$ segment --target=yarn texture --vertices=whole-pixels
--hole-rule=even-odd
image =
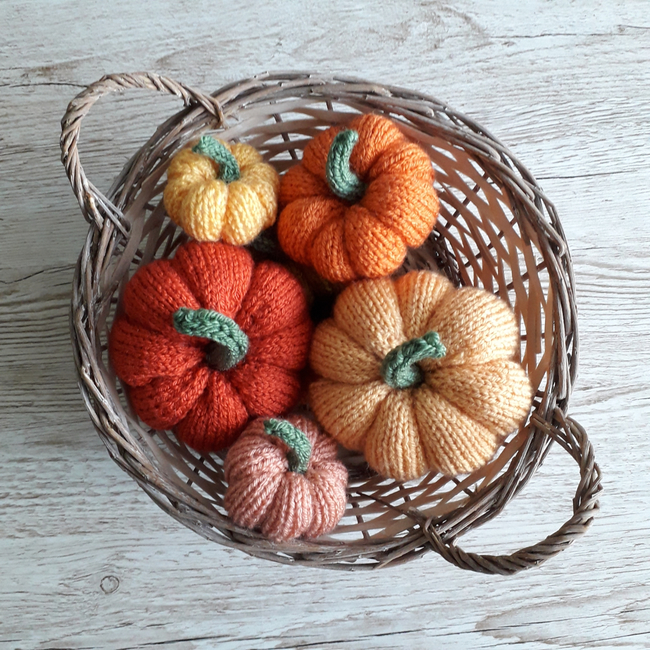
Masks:
[[[363,452],[369,464],[382,476],[408,481],[433,470],[451,476],[475,471],[492,457],[503,439],[523,423],[532,404],[532,386],[523,368],[514,358],[519,345],[519,331],[514,314],[505,302],[485,291],[471,287],[455,288],[444,276],[428,271],[413,271],[395,280],[384,278],[353,283],[338,296],[332,318],[322,322],[315,331],[310,354],[311,366],[320,377],[310,385],[310,404],[321,425],[345,447]]]
[[[433,187],[434,173],[429,157],[423,149],[407,140],[395,124],[386,118],[369,114],[353,119],[348,128],[333,127],[319,134],[306,146],[301,163],[289,169],[281,178],[280,197],[281,211],[278,221],[278,239],[284,251],[297,262],[314,267],[318,273],[331,282],[344,282],[365,277],[380,277],[390,274],[402,264],[408,247],[419,247],[433,230],[439,210],[438,197]]]
[[[264,162],[260,154],[251,146],[244,144],[228,144],[207,136],[203,136],[193,148],[183,149],[173,157],[167,172],[167,182],[163,195],[164,205],[171,219],[196,240],[216,242],[222,240],[226,243],[240,245],[248,244],[264,229],[272,225],[276,221],[278,201],[279,176],[272,166]]]
[[[293,407],[300,394],[300,371],[306,364],[312,327],[303,290],[295,277],[279,264],[265,260],[256,265],[247,249],[220,243],[200,243],[191,241],[179,248],[172,259],[157,260],[140,268],[126,285],[121,306],[109,336],[109,355],[115,372],[127,386],[131,403],[142,421],[156,429],[173,429],[179,439],[201,452],[214,451],[229,446],[253,417],[281,415]]]
[[[213,310],[202,309],[194,310],[182,307],[173,314],[173,321],[175,329],[182,334],[209,339],[218,345],[209,346],[210,352],[207,353],[207,360],[208,364],[222,371],[228,370],[238,364],[247,354],[249,347],[249,341],[246,335],[233,320],[222,314]],[[214,354],[218,350],[220,354]]]
[[[333,141],[328,154],[326,169],[326,177],[328,185],[334,194],[347,201],[356,202],[362,198],[367,188],[366,184],[360,180],[350,167],[350,158],[354,147],[360,138],[357,131],[348,129],[338,133]]]
[[[312,539],[333,530],[344,514],[346,503],[347,469],[337,458],[337,446],[334,440],[322,433],[315,423],[301,416],[291,415],[286,420],[258,419],[251,423],[229,451],[225,463],[225,476],[228,486],[225,496],[224,505],[231,519],[240,526],[252,529],[257,527],[265,537],[278,542],[302,537]]]
[[[290,472],[305,474],[308,468],[311,455],[312,447],[309,440],[302,431],[286,420],[269,419],[264,422],[264,428],[266,433],[271,436],[274,436],[283,441],[290,450],[287,454],[288,468]]]
[[[407,388],[419,386],[423,380],[423,374],[417,363],[426,359],[438,359],[444,357],[446,353],[446,349],[442,343],[437,332],[429,332],[422,337],[412,339],[397,347],[387,354],[382,363],[380,371],[385,382],[393,388]]]

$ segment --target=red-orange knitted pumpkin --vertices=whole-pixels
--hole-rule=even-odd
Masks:
[[[286,420],[270,419],[259,419],[251,423],[229,451],[225,463],[225,477],[228,484],[224,504],[232,520],[240,526],[260,529],[263,535],[275,541],[286,541],[297,537],[314,538],[332,530],[343,516],[346,504],[347,469],[337,458],[337,446],[334,440],[321,431],[313,421],[292,414]]]
[[[420,246],[433,229],[439,210],[439,202],[433,186],[434,174],[429,156],[419,146],[408,141],[395,124],[386,118],[375,115],[363,115],[353,120],[348,127],[333,127],[321,133],[306,146],[301,163],[289,169],[281,179],[280,202],[283,207],[278,220],[278,239],[284,251],[297,262],[313,266],[320,275],[333,282],[345,282],[362,277],[380,277],[390,274],[402,264],[408,247]]]
[[[109,354],[116,373],[129,387],[130,399],[139,417],[150,426],[161,429],[173,428],[178,438],[202,453],[230,446],[252,417],[280,415],[290,409],[298,399],[300,390],[299,372],[306,364],[311,328],[304,293],[298,281],[281,265],[266,260],[255,265],[247,250],[221,243],[200,243],[191,241],[178,249],[174,258],[155,261],[140,268],[126,285],[122,306],[110,333]]]

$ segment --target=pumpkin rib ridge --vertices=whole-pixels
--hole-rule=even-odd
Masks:
[[[471,412],[456,400],[462,397],[459,393],[457,399],[453,399],[448,395],[443,393],[428,384],[425,379],[428,388],[433,391],[443,399],[456,408],[464,415],[488,430],[497,438],[504,439],[518,428],[526,418],[527,413],[530,409],[530,403],[532,396],[528,399],[529,405],[525,414],[520,418],[520,422],[509,430],[505,432],[498,424],[490,421],[482,414],[478,415]],[[514,359],[497,359],[483,363],[471,364],[471,367],[476,368],[484,366],[489,366],[498,362],[509,363],[515,367],[522,368]],[[464,369],[463,365],[437,369],[433,373],[445,374],[447,370],[455,370]],[[467,372],[476,374],[476,370],[468,370]],[[532,388],[529,383],[528,385],[532,393]],[[527,378],[525,371],[523,376]]]
[[[315,418],[324,430],[345,448],[355,451],[363,452],[366,442],[368,432],[374,424],[383,403],[392,391],[388,386],[387,391],[377,402],[374,406],[374,413],[368,423],[366,423],[363,429],[359,428],[358,445],[354,446],[349,446],[340,441],[341,437],[341,427],[338,427],[338,433],[334,434],[330,431],[332,427],[328,428],[321,417],[316,413],[321,410],[320,406],[312,407]],[[344,389],[347,387],[354,389],[360,386],[367,386],[371,384],[377,384],[384,383],[379,381],[369,382],[365,384],[353,385],[324,378],[319,378],[310,385],[310,400],[313,404],[313,398],[311,391],[324,385],[328,388],[332,388],[336,389],[340,387]],[[350,437],[344,435],[343,437]]]
[[[191,370],[203,362],[203,344],[189,340],[179,333],[176,337],[172,333],[168,336],[132,323],[126,315],[120,315],[115,320],[110,332],[108,343],[109,356],[114,369],[118,376],[130,386],[141,386],[147,384],[153,379],[160,376],[177,377]],[[153,354],[148,351],[152,346],[156,346]],[[175,368],[171,367],[174,359],[177,363]]]
[[[474,436],[471,440],[467,438],[456,439],[453,435],[448,435],[443,439],[444,445],[438,444],[439,451],[446,452],[441,460],[450,468],[454,466],[451,472],[442,468],[441,463],[435,462],[429,458],[428,445],[423,443],[426,461],[439,472],[447,476],[455,476],[473,471],[495,454],[504,437],[495,435],[473,418],[464,413],[443,396],[428,387],[420,388],[431,393],[438,399],[450,407],[450,411],[457,410],[468,420],[474,424],[479,431],[483,429],[488,432],[489,438],[482,436]],[[472,448],[474,457],[478,456],[482,459],[480,463],[473,463],[471,468],[465,467],[459,472],[459,464],[467,460],[467,453],[471,453]],[[415,412],[416,425],[421,436],[422,423],[420,413],[422,409],[421,402]],[[446,425],[445,431],[449,434],[453,429]],[[489,454],[481,453],[490,448]],[[454,453],[449,453],[450,446]]]
[[[210,373],[206,387],[185,416],[175,426],[174,430],[178,437],[198,451],[210,451],[216,442],[220,448],[230,446],[238,436],[246,425],[250,418],[250,414],[245,404],[238,394],[234,386],[225,374]],[[214,408],[218,401],[220,408]]]
[[[357,275],[345,240],[346,212],[341,215],[336,215],[322,224],[317,233],[313,238],[311,243],[309,257],[311,264],[318,274],[334,282],[347,282],[355,279]],[[328,251],[320,239],[325,239],[329,233],[330,237],[326,241],[333,242],[336,246],[330,247],[330,251],[338,249],[340,254],[338,258],[333,258],[333,254],[325,255],[326,259],[322,259],[322,254],[318,255],[318,251]],[[333,226],[335,230],[331,234],[326,231]]]
[[[298,348],[302,353],[303,360],[298,366],[292,365],[281,365],[274,356],[269,359],[265,357],[261,360],[267,364],[274,367],[285,370],[302,371],[309,363],[309,353],[313,331],[313,327],[310,322],[302,321],[286,329],[279,329],[265,336],[249,337],[251,344],[255,344],[257,351],[257,346],[270,339],[281,340],[280,334],[292,329],[295,333],[292,345],[294,349]],[[283,357],[279,357],[284,359],[285,364],[287,360]],[[301,341],[301,335],[305,340]]]
[[[232,272],[237,264],[242,266],[236,269],[238,273],[236,278],[237,282],[241,282],[243,269],[250,268],[250,273],[246,273],[247,279],[244,286],[236,287],[242,293],[238,300],[238,306],[234,312],[223,314],[234,320],[241,309],[244,299],[250,289],[255,267],[249,252],[244,248],[221,242],[200,242],[196,241],[187,243],[174,257],[169,259],[172,267],[188,288],[188,292],[196,299],[199,304],[203,304],[205,296],[200,296],[191,286],[197,282],[205,284],[211,283],[215,284],[210,272],[206,272],[199,267],[221,264],[217,257],[217,262],[213,256],[220,251],[226,248],[231,250],[235,256],[228,266]],[[187,275],[194,268],[197,277],[193,279]],[[231,276],[229,287],[232,291],[233,279]],[[217,311],[223,312],[223,305]],[[237,262],[233,262],[237,257],[241,258]],[[245,259],[248,264],[241,264]]]
[[[354,279],[381,277],[368,274],[368,265],[366,261],[359,261],[358,254],[352,255],[350,251],[351,246],[346,226],[350,223],[350,219],[347,218],[347,210],[344,219],[344,226],[342,235],[343,239],[343,245],[350,261],[350,265],[354,272],[356,277]],[[381,228],[384,228],[396,237],[402,244],[407,254],[409,246],[402,233],[395,229],[385,225],[375,212],[370,210],[364,206],[362,202],[359,202],[359,206],[368,212],[367,217],[373,219],[379,227],[375,226],[371,231],[374,237]],[[384,249],[381,255],[376,255],[384,260],[389,256],[385,254],[388,250]],[[366,242],[368,238],[366,234],[362,239]],[[392,274],[390,272],[382,276]]]
[[[390,391],[378,402],[376,406],[374,415],[371,421],[367,427],[365,433],[363,437],[363,453],[365,458],[365,449],[368,441],[369,433],[374,426],[376,421],[379,416],[382,409],[383,404],[393,391]]]
[[[276,318],[283,312],[277,307],[277,295],[273,295],[272,300],[265,301],[273,306],[273,313],[275,322],[274,329],[266,331],[262,334],[256,334],[255,330],[249,333],[249,327],[241,327],[249,337],[263,339],[287,328],[296,326],[309,318],[307,304],[303,289],[298,280],[288,269],[279,263],[268,260],[265,260],[256,264],[250,278],[248,290],[244,296],[237,312],[232,318],[240,327],[243,318],[256,308],[256,303],[251,303],[256,296],[249,295],[255,281],[259,281],[259,275],[263,273],[267,274],[271,272],[283,274],[282,283],[278,289],[276,276],[272,290],[282,290],[287,281],[294,286],[296,296],[292,296],[293,302],[297,296],[301,296],[302,307],[299,314],[295,314],[295,321],[289,325],[281,320],[279,325]],[[255,287],[258,293],[260,291],[260,287]]]
[[[169,259],[154,260],[150,265],[142,266],[128,281],[125,288],[121,306],[122,312],[128,320],[133,322],[141,327],[162,335],[167,335],[173,325],[172,320],[164,321],[159,317],[168,309],[162,309],[160,286],[162,280],[168,283],[173,279],[175,285],[170,292],[175,296],[183,291],[187,298],[194,300],[193,304],[184,306],[195,308],[200,307],[200,302],[194,293]],[[170,288],[167,283],[163,288],[166,292]],[[162,275],[162,279],[157,276]],[[145,318],[143,312],[147,314]]]
[[[441,399],[461,412],[463,415],[472,420],[476,420],[473,416],[463,408],[463,406],[457,403],[446,395],[444,395],[428,385],[425,379],[425,382],[419,390],[425,389],[429,390],[437,395]],[[436,370],[433,371],[426,374],[433,374]]]
[[[476,345],[477,340],[484,344],[489,342],[492,347],[484,349],[480,355],[465,340],[464,345],[467,349],[463,351],[462,361],[458,361],[457,356],[458,352],[451,351],[448,346],[448,355],[439,362],[440,366],[463,365],[470,360],[476,364],[483,363],[498,359],[513,360],[520,342],[519,330],[513,313],[508,304],[495,295],[473,286],[465,286],[446,294],[427,322],[427,329],[438,331],[441,335],[445,325],[449,327],[449,321],[456,318],[453,312],[458,310],[459,306],[466,310],[472,308],[472,329],[476,338],[470,343]],[[481,329],[484,323],[488,323],[492,340],[485,337],[486,329]],[[477,312],[481,312],[484,318],[481,324],[476,319]],[[473,300],[474,304],[468,306]]]
[[[221,229],[221,241],[231,245],[242,246],[256,238],[255,232],[260,233],[266,220],[265,207],[257,191],[242,180],[230,183],[226,204],[226,212],[231,215],[231,219],[225,219]],[[245,214],[247,219],[241,217]],[[248,230],[244,227],[244,223]]]
[[[382,476],[403,481],[414,480],[425,474],[430,466],[414,408],[414,390],[392,390],[378,408],[378,417],[382,417],[384,421],[380,423],[375,422],[369,429],[364,448],[364,454],[370,465]]]

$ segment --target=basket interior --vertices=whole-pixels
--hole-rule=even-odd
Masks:
[[[507,438],[492,461],[471,475],[449,478],[433,473],[405,484],[375,476],[359,455],[341,451],[350,472],[349,501],[344,518],[331,534],[313,541],[270,544],[253,531],[242,530],[230,522],[223,507],[224,492],[223,453],[201,456],[181,443],[169,432],[152,430],[139,421],[111,367],[107,356],[107,335],[124,286],[138,267],[156,258],[170,257],[187,236],[167,218],[162,203],[165,170],[170,157],[190,140],[207,131],[229,141],[241,141],[254,145],[281,173],[298,161],[308,140],[327,127],[348,122],[360,112],[384,112],[427,151],[434,167],[441,208],[435,231],[421,248],[410,252],[401,272],[415,268],[439,268],[457,285],[472,285],[493,292],[513,307],[522,331],[520,358],[536,390],[533,410],[544,412],[556,405],[563,379],[557,353],[558,321],[556,287],[544,232],[536,225],[545,206],[522,185],[519,172],[502,152],[478,153],[472,139],[477,135],[443,109],[431,111],[426,120],[407,102],[394,108],[356,96],[284,97],[261,101],[250,99],[227,112],[226,128],[214,130],[205,115],[177,117],[165,124],[125,169],[108,196],[131,224],[128,238],[114,236],[102,244],[108,250],[100,272],[100,307],[94,327],[97,364],[119,417],[114,424],[120,444],[111,438],[114,454],[162,508],[204,536],[270,559],[306,562],[326,557],[331,564],[383,564],[412,558],[425,550],[420,525],[431,517],[454,537],[496,514],[544,456],[548,441],[530,446],[533,430],[529,423]],[[509,173],[519,184],[507,182]]]

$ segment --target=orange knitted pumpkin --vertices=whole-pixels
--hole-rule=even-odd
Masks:
[[[225,464],[225,477],[228,484],[224,505],[232,520],[241,526],[249,528],[259,527],[263,535],[275,541],[285,541],[299,537],[314,538],[332,530],[343,516],[346,504],[347,469],[337,458],[337,445],[333,440],[321,432],[314,423],[300,416],[289,416],[287,420],[259,419],[250,424],[228,453]]]
[[[431,232],[438,214],[439,202],[433,186],[434,174],[430,159],[420,147],[408,141],[395,124],[389,120],[375,115],[364,115],[353,120],[348,128],[334,127],[322,132],[306,146],[301,163],[289,169],[280,182],[280,203],[284,206],[278,220],[278,235],[281,246],[290,257],[301,263],[313,266],[324,278],[334,282],[344,282],[363,277],[380,277],[391,273],[403,263],[408,247],[420,246]]]
[[[114,323],[109,338],[109,356],[117,375],[128,385],[131,403],[142,420],[153,428],[165,429],[174,428],[177,437],[201,452],[213,451],[230,445],[252,417],[279,415],[290,409],[298,399],[300,390],[299,371],[306,365],[311,328],[305,297],[299,283],[284,267],[272,262],[254,263],[247,250],[221,243],[200,243],[191,241],[178,249],[173,259],[158,260],[140,268],[126,285],[121,310]]]
[[[364,452],[367,462],[381,475],[402,480],[414,479],[433,469],[449,476],[474,471],[491,458],[506,435],[523,423],[531,404],[531,385],[522,366],[513,359],[519,344],[519,331],[514,315],[506,303],[489,293],[472,287],[457,289],[443,276],[427,271],[413,271],[393,281],[387,278],[358,282],[345,289],[336,301],[333,317],[320,324],[314,334],[310,356],[312,367],[321,377],[310,386],[310,405],[324,429],[346,447]]]

